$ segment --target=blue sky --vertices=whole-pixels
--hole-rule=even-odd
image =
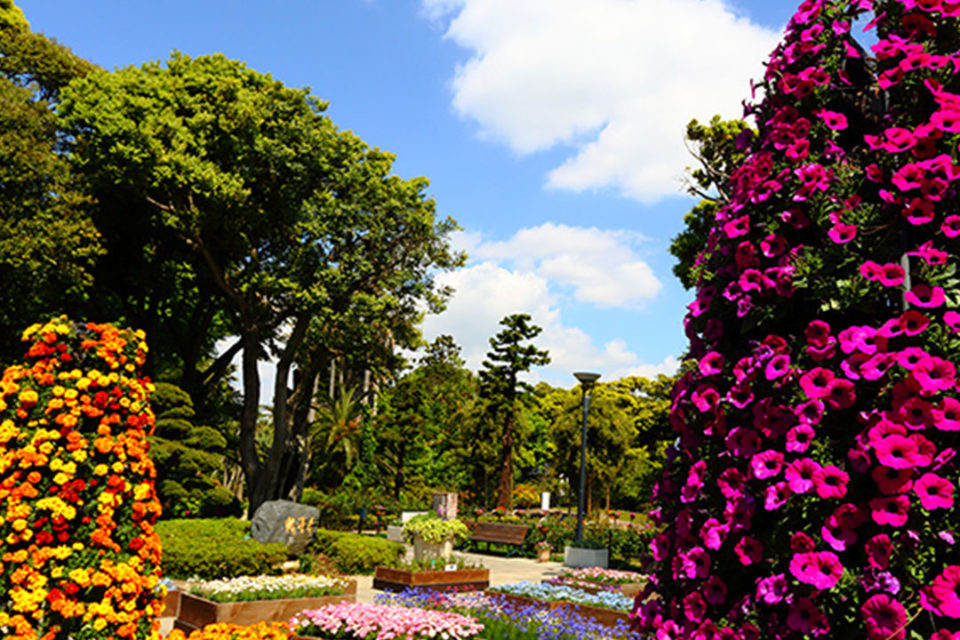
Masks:
[[[464,230],[455,241],[472,256],[466,269],[444,277],[459,290],[445,314],[426,320],[425,335],[453,334],[471,365],[478,366],[503,314],[525,311],[545,329],[537,344],[550,350],[555,361],[534,377],[571,387],[573,370],[597,370],[606,378],[671,370],[685,347],[681,321],[690,296],[674,279],[668,247],[694,200],[682,194],[682,171],[692,162],[683,147],[683,126],[691,117],[735,116],[794,7],[793,0],[286,0],[272,3],[211,0],[165,0],[161,2],[20,0],[31,25],[107,69],[166,58],[174,48],[191,55],[221,52],[292,86],[307,86],[330,104],[328,113],[337,125],[398,156],[394,170],[403,177],[427,176],[440,214],[454,217]]]

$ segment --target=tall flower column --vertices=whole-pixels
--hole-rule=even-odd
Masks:
[[[0,632],[9,639],[82,640],[107,637],[142,639],[158,637],[157,628],[160,543],[153,526],[160,511],[153,484],[155,470],[147,455],[147,436],[154,426],[148,400],[149,382],[137,376],[148,350],[142,332],[119,330],[111,325],[76,324],[62,318],[29,328],[22,337],[29,346],[24,364],[7,368],[0,379]]]
[[[958,144],[960,140],[960,2],[951,0],[808,0],[800,6],[767,66],[761,103],[746,107],[758,128],[737,140],[747,157],[724,185],[731,198],[718,213],[699,263],[703,274],[685,322],[695,366],[676,384],[670,418],[679,436],[656,492],[654,514],[663,528],[651,547],[657,570],[649,589],[662,595],[635,610],[637,625],[660,638],[753,638],[849,637],[890,640],[914,637],[947,640],[960,633],[960,509],[956,503],[960,410],[956,365],[960,352],[960,285],[956,273],[960,214]],[[873,44],[867,48],[851,35],[854,23],[867,23]]]

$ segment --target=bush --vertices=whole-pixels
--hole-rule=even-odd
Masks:
[[[288,553],[286,545],[282,543],[265,544],[248,538],[250,523],[235,518],[213,519],[169,520],[158,523],[156,528],[163,544],[162,567],[165,576],[176,578],[197,577],[211,579],[277,573],[274,567],[287,559]]]
[[[390,566],[396,564],[404,553],[403,545],[380,538],[351,533],[319,529],[316,534],[313,546],[314,550],[327,556],[334,562],[338,570],[349,575],[370,573],[378,566]]]

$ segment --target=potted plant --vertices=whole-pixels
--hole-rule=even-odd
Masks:
[[[545,562],[549,561],[552,549],[552,545],[546,540],[540,540],[536,545],[537,554],[537,558],[538,562]]]
[[[414,556],[417,561],[446,560],[450,558],[454,542],[465,540],[469,537],[469,531],[466,525],[458,519],[443,520],[434,514],[425,514],[411,519],[403,526],[403,538],[414,545]]]

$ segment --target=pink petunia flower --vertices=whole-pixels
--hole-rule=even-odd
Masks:
[[[960,216],[956,215],[950,215],[945,217],[941,227],[941,232],[948,238],[954,238],[960,235]]]
[[[763,545],[757,539],[747,536],[739,540],[734,549],[742,565],[750,565],[759,562],[762,558]]]
[[[798,406],[794,412],[795,417],[803,424],[807,424],[812,426],[819,424],[823,417],[824,409],[824,402],[814,399],[805,402]]]
[[[916,442],[907,436],[893,434],[878,440],[874,445],[875,452],[879,463],[885,466],[896,469],[909,469],[917,466],[917,457],[919,450]]]
[[[907,495],[900,495],[876,498],[872,499],[869,504],[871,511],[871,516],[875,523],[879,525],[889,525],[895,527],[903,526],[907,522],[909,511],[910,501]]]
[[[767,487],[764,493],[764,510],[771,511],[778,509],[787,502],[792,493],[787,482],[781,481]]]
[[[702,621],[707,609],[707,604],[698,591],[692,591],[683,598],[683,604],[684,612],[687,618],[695,622]]]
[[[920,500],[921,506],[928,510],[953,508],[954,502],[954,486],[952,482],[934,473],[925,473],[914,483],[913,488]]]
[[[828,230],[827,235],[835,244],[846,244],[853,240],[856,236],[857,232],[857,228],[855,225],[843,223],[838,223]]]
[[[726,599],[728,590],[723,580],[715,575],[711,575],[703,585],[704,597],[711,605],[718,606],[722,605]]]
[[[792,428],[787,432],[786,439],[786,449],[788,452],[801,453],[806,451],[809,447],[815,436],[815,430],[808,424],[801,424]]]
[[[903,640],[905,636],[905,629],[907,621],[906,609],[899,602],[887,594],[883,593],[871,596],[861,607],[861,611],[867,631],[868,640]]]
[[[750,462],[752,472],[755,478],[760,479],[764,479],[773,477],[779,474],[782,468],[784,456],[781,452],[774,450],[766,450],[753,456]]]
[[[956,333],[960,332],[960,313],[953,311],[948,311],[944,313],[943,318],[944,321],[949,327],[952,332]]]
[[[818,496],[824,499],[842,498],[846,495],[849,478],[848,474],[832,464],[819,468],[813,478],[814,486]]]
[[[829,395],[830,384],[835,378],[835,374],[831,371],[821,367],[817,367],[802,375],[800,379],[800,385],[807,397],[812,399],[825,398]]]
[[[853,406],[856,397],[854,384],[849,380],[837,378],[830,382],[827,391],[826,401],[829,406],[834,409],[844,409]]]
[[[942,287],[932,287],[926,284],[921,283],[913,286],[909,291],[904,294],[904,299],[909,303],[919,307],[928,308],[934,308],[942,306],[945,302],[945,293]]]
[[[960,618],[960,565],[952,565],[946,567],[943,572],[935,578],[931,586],[932,595],[936,600],[939,608],[943,615],[953,618]]]
[[[906,335],[911,336],[920,335],[929,325],[930,320],[920,312],[912,309],[903,313],[900,319],[900,325],[902,330]]]
[[[706,376],[718,374],[722,372],[725,361],[725,357],[717,351],[711,351],[702,358],[699,363],[699,367],[702,374]]]
[[[871,476],[877,484],[879,489],[883,494],[888,495],[908,492],[912,486],[912,479],[913,472],[912,468],[895,468],[878,465],[872,469]]]
[[[798,553],[793,556],[790,563],[790,570],[793,576],[801,582],[812,585],[817,589],[829,589],[836,585],[843,573],[843,567],[835,553],[826,551]]]
[[[922,395],[929,395],[952,388],[956,383],[956,367],[952,362],[938,357],[928,356],[917,363],[910,372],[920,385],[920,391]]]
[[[687,553],[681,555],[681,564],[683,573],[686,577],[691,579],[704,578],[709,575],[711,563],[711,556],[700,546],[691,548]]]
[[[717,484],[725,498],[732,499],[739,498],[743,493],[745,485],[745,478],[741,472],[735,468],[731,467],[724,470],[719,476],[717,480]]]
[[[879,534],[872,537],[865,545],[865,549],[869,565],[875,567],[882,569],[886,569],[889,563],[889,559],[892,552],[892,543],[888,534]]]
[[[768,604],[775,604],[783,600],[787,593],[787,583],[784,574],[776,574],[776,575],[757,580],[756,598]]]
[[[823,616],[809,598],[803,597],[796,600],[791,607],[787,617],[787,626],[791,629],[802,634],[808,634],[813,632],[823,624]]]
[[[785,473],[785,478],[792,492],[799,494],[805,493],[814,489],[815,485],[814,479],[816,475],[820,470],[820,464],[809,458],[803,458],[792,462],[787,465]]]
[[[939,430],[948,431],[960,431],[960,402],[955,397],[947,396],[941,400],[940,404],[931,411],[933,418],[933,426]]]

